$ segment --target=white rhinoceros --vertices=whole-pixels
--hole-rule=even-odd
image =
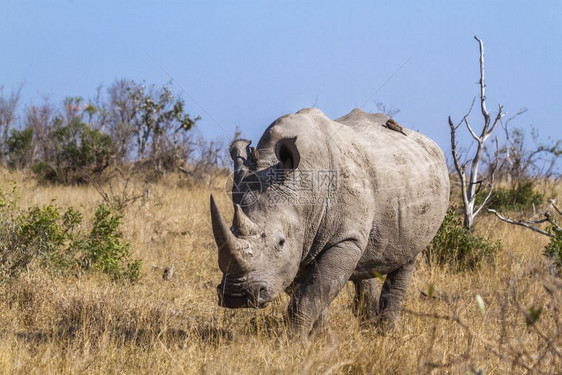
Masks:
[[[385,126],[389,118],[382,114],[369,114],[357,109],[336,120],[331,120],[317,109],[304,109],[278,119],[267,128],[255,149],[249,147],[250,141],[240,140],[233,142],[230,153],[234,161],[234,182],[233,191],[234,215],[232,227],[228,227],[211,195],[211,214],[214,237],[219,250],[218,263],[224,275],[218,288],[219,304],[226,307],[262,307],[284,290],[292,294],[289,316],[296,334],[308,333],[326,318],[327,307],[350,279],[356,286],[355,309],[361,316],[378,317],[383,321],[393,322],[398,315],[412,274],[417,255],[431,242],[445,215],[449,200],[449,181],[447,168],[442,151],[433,141],[419,133],[408,129],[399,132]],[[381,293],[376,290],[376,277],[386,275]]]

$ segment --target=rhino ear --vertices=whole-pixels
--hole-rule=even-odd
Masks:
[[[275,152],[276,156],[280,163],[283,169],[296,169],[300,162],[300,154],[296,145],[297,136],[290,138],[284,138],[278,141],[275,147]]]
[[[251,143],[251,141],[243,139],[240,139],[233,141],[230,147],[230,154],[235,166],[235,170],[239,169],[247,163],[249,146]]]

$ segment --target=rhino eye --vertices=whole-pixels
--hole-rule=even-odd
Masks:
[[[285,243],[285,239],[286,238],[282,237],[280,238],[278,243],[279,247],[282,247]]]

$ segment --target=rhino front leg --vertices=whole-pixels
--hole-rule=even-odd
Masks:
[[[314,323],[312,328],[311,335],[320,335],[325,334],[329,332],[328,315],[328,308],[325,308]]]
[[[411,260],[411,261],[387,275],[382,288],[379,307],[381,322],[384,326],[391,327],[397,320],[399,318],[403,302],[408,286],[410,285],[411,277],[413,273],[415,262],[417,257]]]
[[[312,329],[311,334],[317,334],[319,335],[327,333],[329,331],[328,322],[328,306],[322,312],[314,323]],[[302,274],[301,277],[296,279],[285,291],[294,299],[297,290],[301,288],[303,283],[306,281],[306,278],[302,278]]]
[[[352,306],[354,314],[362,321],[372,321],[378,317],[379,309],[379,300],[380,288],[378,284],[377,279],[373,278],[374,279],[356,280],[353,281],[355,288],[355,295]]]
[[[293,330],[296,335],[309,334],[317,320],[321,326],[325,317],[320,315],[326,310],[328,306],[341,290],[351,275],[361,255],[361,250],[355,241],[345,241],[324,251],[316,260],[305,280],[294,293],[288,311]]]

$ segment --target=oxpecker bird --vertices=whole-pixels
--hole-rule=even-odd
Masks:
[[[401,133],[404,135],[406,135],[401,125],[398,124],[395,120],[391,119],[389,119],[386,123],[386,127],[390,129]]]

